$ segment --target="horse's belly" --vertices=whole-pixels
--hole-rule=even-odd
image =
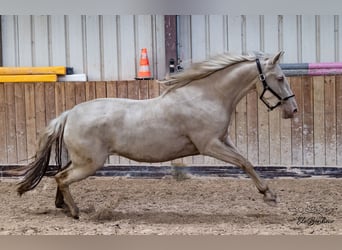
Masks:
[[[118,147],[112,149],[112,153],[120,155],[136,161],[145,162],[160,162],[172,160],[181,157],[198,154],[198,150],[196,148],[186,137],[182,138],[159,138],[156,136],[151,138],[138,140],[136,138],[133,140],[128,139],[123,142],[125,143],[119,143]]]

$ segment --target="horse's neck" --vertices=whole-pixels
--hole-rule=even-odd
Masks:
[[[216,81],[217,88],[227,103],[227,105],[231,105],[236,106],[239,101],[245,96],[246,96],[248,92],[255,88],[256,83],[258,74],[256,64],[252,61],[250,62],[246,62],[231,66],[217,73],[221,74],[221,77],[218,77],[219,81]]]

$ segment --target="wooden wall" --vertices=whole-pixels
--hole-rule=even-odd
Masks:
[[[268,113],[266,108],[258,99],[256,92],[249,93],[237,106],[230,133],[239,150],[251,160],[255,165],[264,166],[337,166],[342,165],[342,76],[319,76],[315,77],[293,77],[289,78],[293,90],[296,96],[299,112],[293,120],[283,120],[278,109]],[[26,164],[35,153],[36,140],[48,122],[62,112],[81,102],[101,97],[116,97],[138,99],[157,97],[161,91],[159,85],[153,81],[109,81],[105,82],[10,83],[0,83],[0,165]],[[187,157],[170,162],[162,163],[162,165],[176,164],[181,165],[222,165],[223,163],[209,157],[197,156],[193,157]],[[139,164],[121,157],[111,156],[108,160],[107,164]]]

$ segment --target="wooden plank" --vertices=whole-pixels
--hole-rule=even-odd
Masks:
[[[44,84],[45,90],[45,96],[46,114],[46,124],[50,124],[49,123],[52,119],[56,118],[56,114],[55,93],[55,83],[46,83]]]
[[[326,156],[325,165],[336,166],[337,161],[336,148],[337,143],[336,138],[336,109],[335,86],[335,76],[325,76],[324,79],[324,120],[325,134],[325,150]]]
[[[75,84],[71,82],[66,82],[65,85],[65,91],[66,109],[68,110],[72,108],[76,105],[76,95]]]
[[[314,115],[314,165],[325,165],[325,156],[326,156],[325,152],[324,119],[324,78],[323,76],[313,77],[313,95],[314,103],[313,107]]]
[[[291,165],[292,159],[292,152],[291,145],[292,147],[291,138],[291,119],[282,119],[280,120],[281,132],[280,142],[281,146],[281,165]]]
[[[58,116],[63,112],[66,110],[65,97],[65,83],[63,82],[59,82],[55,84],[55,94],[56,112],[56,116]]]
[[[246,98],[247,98],[247,146],[248,144],[247,151],[247,156],[250,162],[251,160],[252,164],[255,164],[259,162],[258,155],[258,118],[257,114],[259,113],[257,112],[258,106],[258,98],[257,93],[258,92],[254,91],[250,93],[249,93]]]
[[[94,82],[86,82],[86,101],[92,100],[96,98],[96,83]]]
[[[96,98],[106,98],[107,95],[106,90],[106,82],[96,82],[95,86],[96,94]]]
[[[25,104],[26,126],[26,131],[27,153],[28,160],[31,161],[31,158],[35,156],[36,152],[37,139],[36,136],[36,126],[35,95],[35,90],[34,83],[25,83],[24,87],[25,89]]]
[[[292,121],[291,131],[292,145],[291,144],[292,153],[291,151],[292,157],[292,165],[296,165],[298,166],[303,165],[303,113],[304,115],[303,109],[304,111],[302,84],[301,77],[291,77],[293,78],[289,78],[292,90],[295,95],[296,100],[298,108],[298,112],[295,116]]]
[[[46,126],[45,99],[45,89],[44,84],[46,83],[39,82],[35,84],[35,97],[36,125],[36,137],[38,141],[40,137],[40,136],[43,132]]]
[[[281,153],[283,152],[280,147],[284,145],[285,144],[281,145],[281,141],[287,138],[281,138],[281,126],[280,109],[278,108],[269,113],[269,139],[270,161],[269,165],[280,165],[282,157]],[[285,150],[291,151],[290,147]],[[291,145],[289,142],[289,146]]]
[[[18,164],[17,151],[16,129],[15,100],[15,95],[14,84],[12,83],[6,83],[5,86],[5,96],[7,109],[6,124],[6,129],[7,135],[6,139],[7,143],[7,150],[8,164]]]
[[[14,85],[15,97],[15,107],[16,129],[17,151],[18,163],[21,164],[26,164],[27,162],[27,151],[26,130],[26,125],[25,104],[25,98],[24,85],[22,84],[16,84]]]
[[[149,93],[148,98],[154,98],[160,96],[160,84],[157,82],[153,80],[149,80],[151,81],[148,81],[148,91]]]
[[[109,81],[106,83],[107,93],[107,97],[110,98],[116,98],[117,96],[117,85],[115,81]]]
[[[61,75],[65,75],[66,73],[66,67],[64,66],[52,66],[48,67],[0,67],[0,75],[33,75],[31,74],[37,75],[52,74]]]
[[[342,165],[342,76],[336,76],[336,102],[336,144],[337,148],[336,152],[337,158],[337,164],[338,166]]]
[[[313,78],[307,76],[302,78],[303,90],[303,146],[303,163],[305,166],[310,165],[314,165],[314,127],[313,122],[314,124],[313,115],[314,117],[313,108],[313,85],[312,81]]]
[[[127,86],[127,96],[129,99],[133,99],[138,100],[139,98],[139,86],[140,88],[139,82],[135,81],[128,81]]]
[[[0,82],[56,82],[57,80],[57,75],[0,75]]]
[[[86,86],[84,82],[76,82],[74,83],[75,87],[75,104],[79,104],[86,101]]]
[[[6,109],[7,111],[6,104],[6,99],[5,88],[4,84],[1,84],[0,82],[0,163],[8,163],[7,154],[7,143],[6,136],[7,138],[6,127]]]

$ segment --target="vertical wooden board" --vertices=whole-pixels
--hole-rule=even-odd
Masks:
[[[48,27],[48,19],[46,15],[35,15],[33,16],[32,17],[32,24],[33,34],[32,32],[33,46],[32,54],[33,60],[33,66],[41,66],[48,65],[50,64],[49,55],[50,57],[49,48],[49,39],[48,34],[49,36]],[[23,40],[30,40],[27,38],[23,38]]]
[[[269,143],[270,155],[270,165],[280,165],[281,161],[281,155],[282,149],[281,151],[281,146],[285,146],[283,145],[285,144],[281,145],[281,139],[283,140],[286,138],[281,138],[281,129],[280,112],[279,108],[278,108],[269,113],[269,139],[270,145]],[[291,151],[291,149],[290,148],[286,148],[286,150]]]
[[[212,56],[222,53],[226,51],[226,42],[227,32],[225,22],[225,17],[222,15],[209,15],[209,27],[208,31],[209,41],[209,55]]]
[[[154,98],[160,96],[160,84],[158,82],[151,80],[152,81],[148,81],[148,90],[149,94],[148,98]]]
[[[342,165],[342,76],[336,76],[336,144],[337,148],[336,152],[337,158],[337,165]]]
[[[107,95],[106,90],[107,92],[106,87],[106,82],[96,82],[95,85],[96,94],[96,98],[106,98]]]
[[[117,40],[118,42],[117,23],[117,16],[113,15],[103,15],[102,18],[103,31],[102,32],[103,54],[103,80],[109,81],[118,80],[118,47]]]
[[[280,120],[281,132],[280,142],[281,146],[281,164],[284,165],[291,165],[292,159],[292,154],[291,131],[291,120],[289,119],[282,119]]]
[[[117,84],[117,90],[118,98],[128,98],[128,85],[127,81],[118,81]]]
[[[8,164],[17,164],[18,162],[17,154],[16,127],[16,118],[15,99],[15,95],[14,84],[12,83],[5,83],[5,94],[7,110],[6,111],[7,114],[6,119],[6,128],[7,135],[6,133],[7,148]]]
[[[228,15],[228,50],[233,53],[238,54],[242,53],[242,32],[243,32],[241,28],[242,26],[242,17],[239,15]]]
[[[27,83],[24,85],[25,91],[25,104],[26,126],[26,131],[27,151],[27,155],[28,159],[30,159],[35,156],[36,150],[37,141],[36,134],[36,127],[35,96],[35,92],[34,83]]]
[[[313,78],[313,97],[314,103],[313,107],[314,117],[314,165],[325,165],[325,143],[324,116],[324,76],[317,76]]]
[[[303,161],[304,165],[314,165],[314,128],[313,97],[313,85],[312,78],[307,76],[302,78],[303,90]]]
[[[247,150],[248,154],[247,155],[250,162],[251,160],[252,164],[254,164],[258,163],[258,115],[257,117],[258,111],[258,98],[257,93],[258,92],[254,91],[247,95]]]
[[[7,143],[6,134],[7,136],[6,129],[6,103],[5,87],[4,85],[6,84],[0,83],[0,164],[4,164],[8,163],[7,154]]]
[[[107,93],[107,97],[110,98],[116,98],[117,96],[117,85],[115,81],[109,81],[106,83]]]
[[[100,47],[101,49],[100,42],[100,33],[99,16],[97,15],[85,16],[85,21],[86,25],[85,29],[86,38],[85,36],[86,42],[86,51],[85,55],[86,61],[86,72],[87,76],[90,81],[101,80],[101,57],[100,59],[101,54]]]
[[[65,82],[57,82],[55,85],[55,96],[56,112],[56,116],[58,116],[63,112],[66,110],[65,92]]]
[[[337,143],[336,138],[336,109],[335,86],[335,76],[324,76],[324,112],[325,140],[325,144],[326,158],[325,165],[336,166],[337,162],[336,147]]]
[[[74,107],[76,103],[76,97],[75,84],[72,82],[65,82],[65,91],[66,109],[68,110]]]
[[[258,140],[259,146],[258,144],[259,152],[259,165],[269,165],[270,157],[270,152],[269,131],[269,115],[267,109],[267,108],[259,99],[258,104]]]
[[[55,87],[56,83],[52,82],[50,83],[45,83],[45,96],[46,114],[46,124],[50,124],[49,123],[52,119],[56,118],[56,112],[55,93]]]
[[[46,126],[46,119],[45,106],[46,108],[45,101],[45,90],[44,83],[40,82],[36,83],[35,84],[35,101],[36,121],[36,138],[39,139],[41,134],[42,134]]]
[[[139,99],[141,100],[148,99],[149,97],[149,83],[148,81],[140,80],[142,81],[138,81],[139,85]]]
[[[205,15],[192,15],[191,18],[191,42],[192,40],[191,49],[191,54],[192,62],[196,62],[201,61],[207,58],[208,54],[207,33],[207,19]]]
[[[245,97],[241,99],[236,108],[235,116],[236,132],[236,145],[238,149],[242,155],[247,157],[247,114],[246,97]]]
[[[94,82],[86,82],[86,87],[85,85],[86,91],[86,101],[92,100],[96,98],[96,83]]]
[[[134,15],[120,15],[118,26],[119,39],[118,48],[118,55],[120,63],[119,70],[119,80],[128,79],[126,80],[134,79],[136,75],[137,71],[136,64],[136,60],[141,57],[136,57],[135,46],[135,40],[134,19]]]
[[[17,50],[18,56],[18,66],[32,66],[33,61],[33,57],[32,46],[34,42],[31,31],[32,29],[32,21],[31,16],[27,15],[20,15],[16,17],[18,22],[17,24],[18,26],[17,40],[18,46]]]
[[[15,111],[16,129],[17,151],[18,163],[21,164],[26,164],[27,162],[27,151],[26,130],[26,125],[25,104],[25,98],[24,85],[21,83],[16,83],[14,87],[15,95]]]
[[[292,165],[301,166],[303,165],[303,117],[304,113],[303,100],[303,95],[301,77],[292,77],[290,78],[289,78],[292,90],[295,95],[296,100],[298,108],[298,112],[292,120],[291,132],[292,140],[292,146],[291,144],[292,152]]]
[[[74,82],[75,88],[75,99],[76,97],[75,102],[77,104],[79,104],[86,101],[86,87],[84,82],[76,82],[75,84]]]
[[[127,84],[127,89],[128,97],[129,99],[133,99],[138,100],[139,98],[139,82],[137,81],[128,81]]]
[[[51,65],[55,66],[58,65],[67,65],[66,54],[67,56],[66,45],[66,39],[67,33],[65,29],[66,25],[65,20],[65,16],[61,15],[52,15],[48,17],[50,26],[49,28],[50,36],[50,40],[49,40],[51,48],[50,49],[51,59],[50,57]]]

